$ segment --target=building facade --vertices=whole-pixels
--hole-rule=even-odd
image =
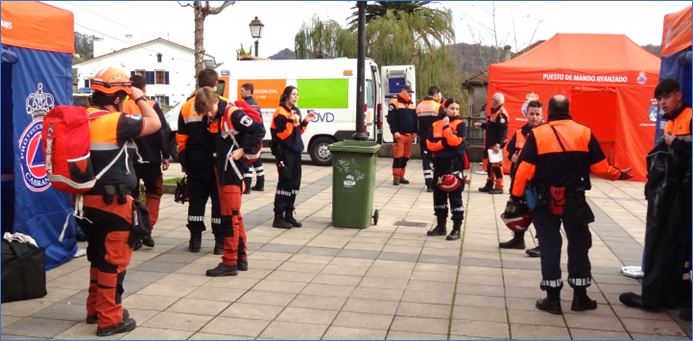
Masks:
[[[180,102],[184,102],[195,88],[195,77],[194,50],[162,38],[158,38],[150,41],[113,51],[104,50],[99,42],[95,41],[95,58],[73,65],[73,78],[74,92],[90,92],[90,78],[99,70],[105,67],[118,67],[130,75],[139,74],[147,78],[147,94],[150,98],[158,100],[164,111]],[[205,64],[211,67],[215,66],[214,56],[205,55]]]

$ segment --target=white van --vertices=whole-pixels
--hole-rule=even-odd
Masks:
[[[271,139],[270,128],[272,117],[279,104],[279,99],[285,87],[290,85],[297,86],[299,93],[298,106],[304,115],[310,110],[316,111],[316,117],[310,124],[303,135],[305,148],[304,152],[308,152],[313,162],[318,165],[331,165],[332,157],[327,146],[335,142],[351,138],[356,131],[357,63],[357,59],[338,58],[333,59],[263,60],[244,60],[225,63],[216,70],[220,73],[218,89],[220,94],[234,101],[238,99],[241,84],[252,83],[254,87],[254,98],[260,106],[266,129],[264,144],[268,148]],[[383,121],[383,107],[385,100],[379,67],[370,59],[365,60],[365,97],[364,130],[370,139],[382,143]]]

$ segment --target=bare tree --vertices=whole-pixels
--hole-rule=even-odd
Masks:
[[[218,14],[226,8],[236,3],[233,1],[224,1],[222,5],[218,7],[211,7],[209,1],[195,1],[191,4],[189,3],[183,4],[179,2],[177,3],[182,7],[190,7],[194,9],[194,20],[195,26],[194,30],[195,68],[195,76],[204,69],[204,56],[206,51],[204,47],[204,22],[207,16]]]
[[[542,14],[537,18],[528,41],[519,41],[517,37],[517,33],[523,30],[517,28],[515,21],[516,17],[512,8],[510,6],[511,18],[510,27],[505,27],[502,23],[498,23],[498,10],[496,2],[491,2],[490,9],[482,8],[488,16],[487,18],[481,18],[470,15],[463,12],[461,13],[472,39],[477,47],[479,55],[482,65],[474,65],[480,71],[488,70],[488,65],[503,60],[504,47],[511,44],[517,52],[525,47],[534,43],[535,37],[541,25],[546,19]],[[493,49],[493,57],[488,59],[488,46]],[[491,42],[486,42],[485,36]]]

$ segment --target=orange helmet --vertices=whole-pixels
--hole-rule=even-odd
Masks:
[[[130,95],[131,93],[131,85],[132,83],[129,77],[120,69],[112,67],[108,67],[100,70],[95,74],[91,80],[91,89],[97,91],[108,94],[114,94],[118,91],[123,91]]]

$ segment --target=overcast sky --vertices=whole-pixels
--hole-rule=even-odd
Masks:
[[[451,8],[457,42],[475,43],[479,42],[488,45],[511,45],[514,51],[520,50],[535,41],[549,38],[557,33],[599,33],[624,34],[640,45],[661,43],[663,20],[664,15],[681,10],[689,5],[689,1],[508,1],[489,2],[443,1],[435,5]],[[259,56],[264,57],[272,55],[285,48],[294,49],[294,37],[304,23],[309,23],[312,16],[317,15],[322,19],[333,19],[346,26],[347,19],[353,11],[356,1],[237,1],[235,5],[228,7],[220,14],[207,16],[205,28],[205,45],[207,53],[215,57],[218,62],[235,59],[235,52],[242,45],[247,51],[253,44],[248,24],[256,15],[265,25],[263,35],[259,42]],[[72,11],[75,17],[75,31],[113,39],[124,43],[126,34],[132,34],[131,42],[135,44],[161,37],[192,48],[194,41],[193,8],[179,6],[176,1],[45,1],[52,5]],[[494,9],[497,38],[493,38]],[[222,2],[211,2],[217,6]]]

